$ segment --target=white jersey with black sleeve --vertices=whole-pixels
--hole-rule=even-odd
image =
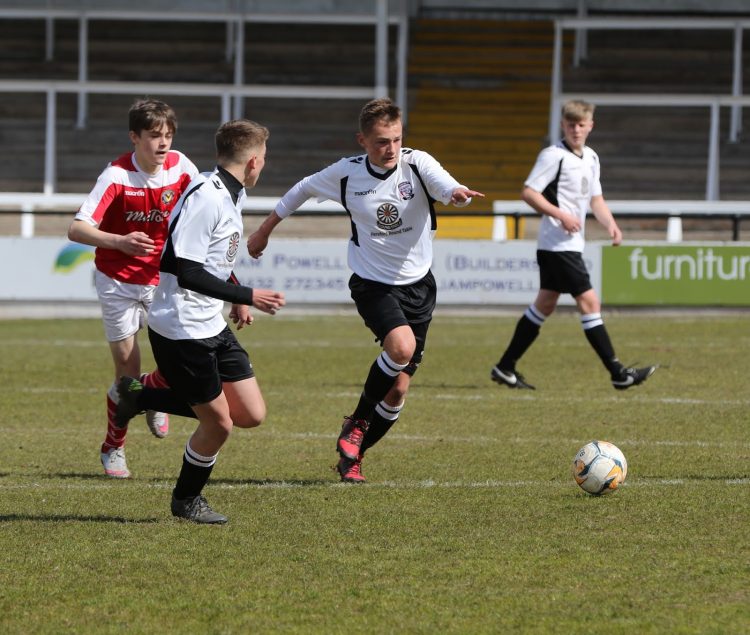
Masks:
[[[581,231],[569,234],[562,226],[560,221],[547,215],[542,216],[538,236],[538,249],[550,251],[583,251],[585,222],[592,197],[602,195],[599,158],[595,151],[585,145],[581,156],[574,153],[562,139],[557,144],[545,148],[539,155],[524,185],[542,194],[549,202],[565,211],[578,216],[581,224]]]
[[[160,278],[148,316],[149,327],[162,336],[172,340],[210,338],[219,334],[227,325],[222,313],[225,301],[180,287],[177,277],[176,259],[180,258],[203,264],[205,271],[224,281],[231,277],[243,230],[241,211],[246,192],[238,181],[217,168],[212,172],[201,173],[192,181],[176,206],[169,220],[169,235],[162,254]]]
[[[429,154],[422,151],[403,148],[399,162],[392,169],[384,170],[371,165],[366,155],[344,158],[317,173],[303,179],[284,195],[275,210],[279,217],[284,218],[292,213],[309,198],[338,201],[346,209],[351,221],[352,236],[348,248],[348,263],[353,272],[363,278],[391,285],[406,285],[421,280],[428,272],[432,263],[432,239],[437,226],[434,201],[449,203],[454,189],[462,186]]]

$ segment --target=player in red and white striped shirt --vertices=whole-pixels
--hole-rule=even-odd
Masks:
[[[93,189],[76,215],[68,231],[69,240],[95,246],[95,283],[101,305],[106,337],[113,357],[115,381],[107,392],[107,434],[101,449],[101,459],[106,475],[124,479],[130,476],[124,453],[126,430],[116,427],[113,418],[117,401],[116,380],[123,375],[136,376],[147,386],[164,387],[166,383],[158,370],[141,376],[137,333],[142,328],[158,282],[160,257],[167,234],[170,213],[192,178],[199,173],[196,167],[184,154],[170,149],[178,123],[173,109],[164,102],[148,99],[135,102],[129,112],[129,137],[135,149],[111,162],[100,175]],[[146,415],[149,427],[154,435],[162,439],[168,432],[167,414],[149,411]]]

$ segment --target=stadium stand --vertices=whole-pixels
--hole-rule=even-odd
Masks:
[[[553,29],[551,20],[561,12],[532,11],[533,1],[522,11],[477,11],[472,5],[497,6],[514,3],[463,2],[439,11],[424,1],[411,24],[407,144],[432,151],[458,179],[488,194],[487,204],[472,208],[489,210],[493,199],[515,199],[536,152],[547,142]],[[607,167],[604,185],[609,199],[704,199],[709,116],[706,108],[611,107],[597,110],[597,129],[591,140]],[[588,35],[588,56],[578,68],[571,65],[572,31],[565,32],[564,92],[651,92],[730,93],[733,39],[731,31],[591,31]],[[232,82],[233,63],[226,58],[224,23],[98,21],[89,28],[89,76],[92,80]],[[372,86],[374,50],[372,26],[280,24],[266,23],[246,26],[245,81],[249,83],[352,85]],[[267,124],[273,130],[268,165],[255,194],[276,196],[297,179],[357,150],[353,137],[360,100],[254,98],[245,100],[246,115]],[[124,147],[123,112],[134,96],[90,95],[87,129],[75,128],[76,95],[62,94],[57,97],[57,192],[87,192],[103,164]],[[44,61],[44,23],[40,20],[0,20],[0,78],[76,79],[78,27],[74,20],[55,21],[55,59]],[[0,174],[0,191],[42,191],[45,95],[5,93],[0,101],[0,142],[13,159]],[[181,126],[175,146],[187,152],[203,170],[211,167],[210,138],[221,116],[216,98],[171,96],[166,99],[177,108]],[[727,142],[728,109],[722,109],[720,197],[725,200],[749,199],[750,145],[742,138],[736,143]],[[391,85],[395,77],[395,28],[390,28]],[[477,235],[486,236],[488,219],[483,220]],[[569,14],[574,2],[557,2]]]
[[[564,91],[584,93],[730,94],[732,85],[733,32],[728,30],[644,30],[637,31],[593,30],[588,35],[589,55],[578,68],[565,68]],[[605,184],[612,199],[700,199],[705,195],[706,149],[710,120],[707,108],[621,107],[600,107],[596,114],[596,130],[591,140],[607,170]],[[750,161],[750,146],[745,138],[733,143],[729,141],[729,109],[723,109],[720,121],[720,191],[722,200],[742,200],[750,197],[750,183],[747,178]],[[747,108],[743,110],[746,130],[750,130]],[[750,53],[744,53],[744,68],[750,61]],[[750,89],[750,80],[745,79],[744,93]]]
[[[160,82],[197,81],[208,83],[232,83],[232,64],[225,59],[225,26],[220,23],[158,23],[99,20],[89,34],[89,76],[91,80]],[[246,27],[246,83],[350,85],[372,85],[374,49],[372,26],[316,25],[315,29],[293,24],[261,24]],[[361,100],[309,100],[259,98],[246,102],[246,115],[263,122],[272,130],[273,140],[263,182],[257,187],[257,195],[277,195],[297,179],[357,150],[353,138]],[[76,95],[66,94],[57,96],[58,171],[57,192],[86,192],[107,161],[128,144],[122,128],[123,117],[134,96],[90,95],[87,129],[75,129]],[[41,20],[0,20],[0,77],[32,79],[76,79],[78,26],[72,21],[60,20],[55,30],[55,60],[44,62],[44,26]],[[0,189],[11,191],[41,191],[44,142],[45,95],[7,94],[0,101],[0,131],[4,145],[13,148],[17,160],[0,174]],[[176,108],[181,126],[174,146],[187,152],[202,170],[212,167],[211,138],[220,120],[218,98],[171,96],[165,99]],[[348,54],[341,57],[341,46]]]

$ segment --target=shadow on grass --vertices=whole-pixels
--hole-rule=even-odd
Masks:
[[[127,481],[131,479],[118,479],[106,476],[105,474],[97,473],[84,473],[71,472],[67,473],[51,473],[43,475],[44,477],[52,479],[77,479],[103,481]]]
[[[479,384],[475,383],[459,384],[453,384],[442,382],[434,382],[426,381],[417,383],[415,382],[414,387],[420,389],[447,390],[466,390],[473,391],[480,389],[497,390],[497,388],[493,388],[492,382],[490,382]]]
[[[333,481],[329,479],[239,479],[221,478],[217,479],[211,478],[208,485],[226,485],[249,486],[267,487],[271,488],[276,487],[307,487],[326,486],[330,485]]]
[[[649,481],[662,482],[666,480],[681,481],[709,482],[716,481],[716,482],[742,480],[741,481],[750,479],[750,474],[715,475],[701,474],[689,474],[673,477],[644,474],[639,473],[637,477],[638,481]]]
[[[62,515],[34,514],[7,514],[5,515],[0,515],[0,523],[20,521],[55,522],[77,521],[80,522],[93,522],[97,523],[104,522],[124,524],[155,524],[161,521],[155,518],[134,519],[117,516],[91,515],[76,515],[72,514]]]

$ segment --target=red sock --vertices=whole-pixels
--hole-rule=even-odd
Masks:
[[[161,373],[158,368],[151,372],[142,374],[140,378],[141,383],[146,387],[151,388],[168,388],[169,385]]]
[[[113,448],[123,447],[125,444],[125,439],[127,432],[127,426],[124,428],[118,428],[115,424],[114,419],[116,404],[110,396],[109,391],[107,394],[107,433],[101,451],[106,452]]]

